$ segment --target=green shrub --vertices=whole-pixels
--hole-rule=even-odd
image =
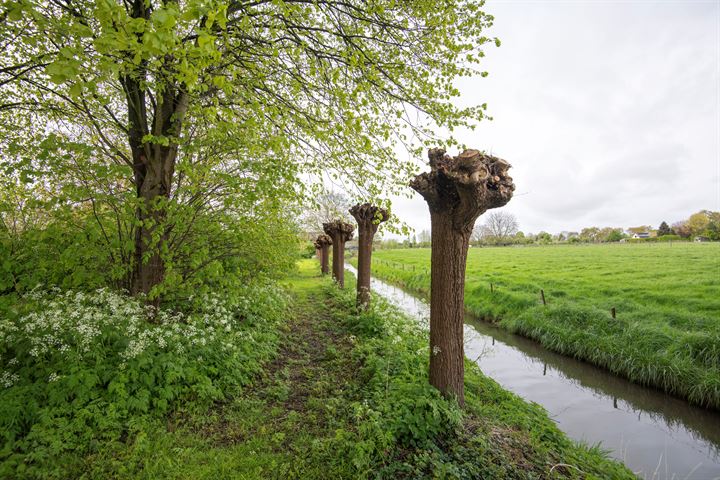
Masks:
[[[112,283],[113,277],[118,273],[101,241],[101,232],[96,223],[75,219],[80,223],[79,228],[68,229],[61,221],[53,221],[41,228],[31,228],[14,235],[0,229],[0,256],[3,260],[0,264],[0,294],[12,292],[26,292],[35,288],[39,285],[56,286],[65,289],[77,289],[92,290]]]
[[[39,287],[47,289],[54,287],[89,292],[102,287],[131,290],[134,265],[134,243],[136,206],[132,197],[94,197],[98,192],[80,190],[74,192],[74,201],[61,202],[49,197],[37,186],[0,178],[0,296],[12,293],[22,294]],[[286,211],[278,212],[278,203],[255,200],[250,205],[224,210],[198,210],[194,202],[170,201],[167,213],[168,246],[159,250],[165,266],[163,281],[150,292],[172,302],[185,299],[191,295],[232,293],[235,289],[260,275],[276,279],[285,275],[294,268],[299,252],[296,226]]]
[[[301,257],[305,259],[309,259],[313,258],[316,254],[316,249],[313,243],[311,242],[302,242],[301,247]]]
[[[456,403],[445,399],[427,381],[427,356],[419,353],[427,350],[427,341],[422,331],[395,308],[382,301],[375,301],[370,310],[353,315],[346,314],[355,308],[355,296],[347,290],[341,291],[332,286],[326,292],[343,308],[336,311],[338,321],[344,322],[346,328],[356,336],[352,353],[354,361],[361,366],[358,374],[362,389],[362,400],[354,403],[352,415],[358,431],[353,434],[344,436],[338,449],[346,450],[353,459],[353,463],[359,472],[375,468],[384,461],[388,450],[407,449],[436,449],[438,441],[454,433],[461,426],[462,412]]]

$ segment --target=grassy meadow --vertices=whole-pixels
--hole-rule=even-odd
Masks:
[[[468,311],[513,332],[535,339],[551,350],[596,364],[635,382],[656,387],[700,405],[720,409],[720,244],[619,244],[530,247],[471,248],[468,256],[465,300]],[[373,257],[373,275],[422,293],[429,292],[430,249],[425,249],[376,250]],[[540,292],[542,288],[548,305],[543,305]],[[612,319],[611,310],[614,306],[617,318]]]

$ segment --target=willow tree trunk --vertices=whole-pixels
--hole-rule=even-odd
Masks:
[[[321,272],[324,276],[325,275],[329,273],[329,245],[325,245],[321,250],[321,260],[320,258],[321,266]]]
[[[371,296],[370,292],[371,270],[372,244],[372,236],[367,232],[363,232],[363,228],[359,228],[358,257],[357,295],[356,300],[357,306],[362,309],[366,309],[369,307]],[[370,241],[363,241],[364,236],[370,236]]]
[[[455,397],[460,405],[464,405],[464,352],[463,329],[465,271],[469,241],[477,217],[489,209],[505,205],[511,198],[515,187],[507,173],[510,165],[503,160],[483,154],[476,150],[467,150],[452,159],[441,149],[430,149],[429,154],[431,171],[416,176],[409,185],[422,195],[428,204],[431,215],[432,237],[431,270],[430,361],[430,383],[441,391],[446,397]]]
[[[344,288],[344,255],[345,243],[352,238],[353,234],[354,226],[337,219],[336,221],[324,223],[323,228],[326,234],[332,239],[333,251],[333,259],[332,263],[333,273],[333,278],[341,288]]]
[[[366,203],[355,205],[349,210],[358,223],[358,250],[357,305],[359,309],[368,309],[371,298],[371,268],[372,246],[374,237],[380,223],[388,220],[389,216],[387,210]]]
[[[345,247],[344,242],[339,241],[335,240],[333,243],[333,249],[332,272],[333,278],[341,288],[344,288],[344,251]]]
[[[464,402],[464,342],[463,337],[464,315],[464,292],[466,261],[470,234],[457,234],[453,231],[452,218],[443,213],[431,213],[431,272],[430,337],[431,352],[429,378],[431,384],[443,392],[451,392],[462,406]]]
[[[329,262],[329,246],[333,244],[331,237],[326,234],[320,234],[317,238],[314,243],[318,253],[321,266],[321,274],[326,275],[329,270],[328,266]]]

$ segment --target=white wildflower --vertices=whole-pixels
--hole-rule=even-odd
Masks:
[[[5,371],[3,371],[0,377],[0,384],[5,388],[11,388],[19,379],[19,375]]]

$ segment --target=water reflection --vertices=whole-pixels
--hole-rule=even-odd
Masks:
[[[467,357],[476,361],[484,373],[505,387],[526,399],[542,405],[561,428],[571,437],[592,444],[599,443],[644,479],[720,479],[720,413],[699,408],[650,388],[639,386],[591,365],[549,351],[534,341],[512,334],[467,315],[465,322],[465,348]],[[417,320],[427,329],[429,307],[426,302],[392,285],[373,279],[371,288]],[[354,273],[355,269],[348,264],[347,269]]]

